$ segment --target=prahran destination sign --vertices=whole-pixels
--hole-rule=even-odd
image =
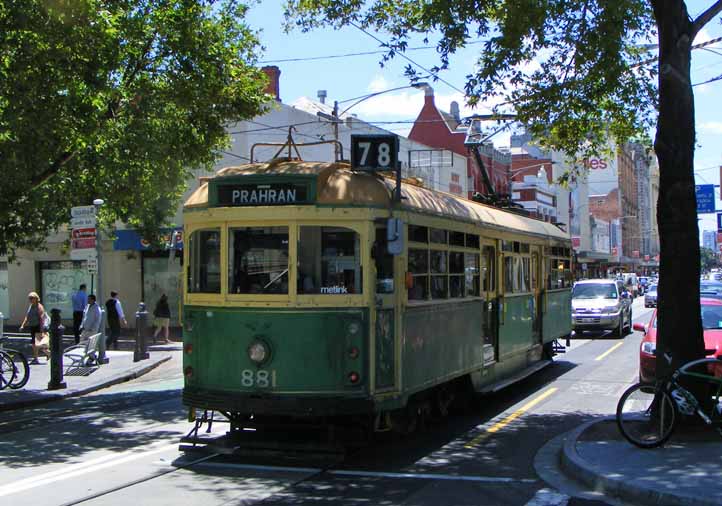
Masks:
[[[306,185],[300,184],[255,184],[253,185],[224,185],[218,187],[218,205],[224,206],[265,205],[289,205],[307,203],[307,189]]]

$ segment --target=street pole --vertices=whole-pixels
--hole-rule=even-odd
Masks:
[[[339,140],[339,129],[338,125],[339,117],[339,104],[337,100],[334,100],[334,106],[332,116],[333,114],[334,132],[334,140],[337,141]],[[336,161],[341,160],[344,154],[339,153],[339,146],[338,141],[334,146],[335,151],[335,155]]]
[[[101,230],[97,221],[99,216],[100,208],[104,203],[104,199],[95,199],[93,202],[96,212],[96,247],[97,265],[96,300],[100,301],[101,315],[101,326],[100,330],[101,336],[99,344],[99,353],[98,362],[101,364],[106,364],[110,361],[106,356],[105,321],[104,314],[102,283],[102,243]]]

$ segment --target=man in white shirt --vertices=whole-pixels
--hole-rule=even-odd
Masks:
[[[80,339],[84,341],[90,338],[91,336],[100,332],[100,328],[102,316],[100,306],[97,304],[95,295],[91,294],[88,297],[88,303],[84,311],[81,327]]]

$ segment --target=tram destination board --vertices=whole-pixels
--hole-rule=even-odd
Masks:
[[[267,206],[304,204],[309,202],[309,190],[308,185],[300,183],[260,183],[256,184],[226,184],[217,186],[217,206]]]
[[[352,169],[360,171],[395,171],[398,167],[398,161],[399,141],[398,136],[392,135],[351,135],[351,161]]]

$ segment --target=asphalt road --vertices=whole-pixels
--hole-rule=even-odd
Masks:
[[[392,505],[425,506],[470,505],[531,506],[616,504],[590,494],[578,498],[579,488],[555,474],[555,438],[594,416],[613,414],[620,393],[637,378],[639,332],[625,338],[575,339],[566,353],[556,357],[555,364],[526,380],[484,399],[468,414],[456,414],[408,438],[382,437],[374,444],[348,457],[345,461],[265,461],[184,455],[178,451],[178,439],[190,429],[179,397],[182,383],[180,355],[141,379],[83,397],[29,410],[8,413],[0,423],[0,501],[14,505],[176,505],[180,504],[225,505]],[[633,304],[635,321],[647,322],[652,310],[644,308],[641,297]],[[224,427],[216,424],[214,432],[222,433]]]

